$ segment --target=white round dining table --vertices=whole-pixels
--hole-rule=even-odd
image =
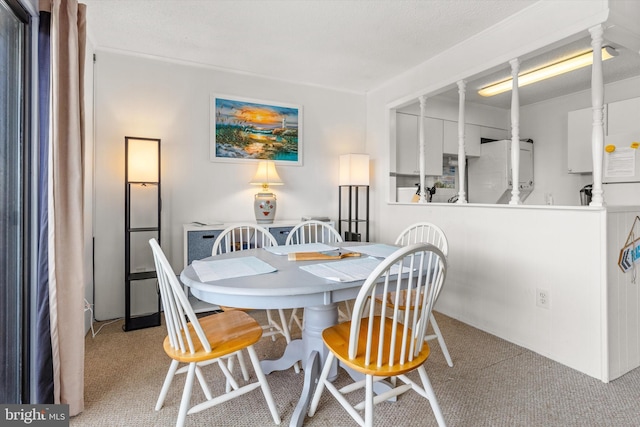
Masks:
[[[291,367],[297,362],[301,362],[305,375],[303,388],[300,399],[293,414],[290,426],[301,426],[306,414],[309,402],[322,367],[327,355],[327,350],[323,343],[321,334],[324,329],[336,324],[338,320],[338,310],[337,303],[355,298],[365,280],[345,282],[331,280],[314,275],[300,268],[305,265],[327,262],[327,260],[303,261],[289,261],[287,255],[278,255],[261,248],[233,252],[215,256],[204,260],[219,260],[243,257],[255,257],[273,266],[277,270],[270,273],[202,282],[191,264],[181,272],[180,279],[197,299],[213,304],[234,307],[250,307],[256,309],[273,309],[304,308],[304,326],[301,339],[292,340],[287,346],[282,357],[276,360],[262,360],[261,365],[265,374],[278,370],[285,370]],[[341,244],[345,247],[359,245],[355,241]],[[337,377],[337,364],[329,377]]]

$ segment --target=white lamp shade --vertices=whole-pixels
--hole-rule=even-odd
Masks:
[[[159,182],[159,140],[152,140],[129,138],[127,141],[127,176],[128,182]]]
[[[276,170],[275,166],[275,162],[270,160],[264,160],[258,162],[258,168],[255,175],[250,183],[256,185],[261,185],[265,186],[274,185],[282,185],[283,183]]]
[[[369,185],[369,154],[346,154],[340,156],[340,172],[339,185],[365,186]]]

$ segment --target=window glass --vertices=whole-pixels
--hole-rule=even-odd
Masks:
[[[0,145],[0,379],[0,402],[11,403],[19,403],[20,395],[20,357],[21,353],[20,316],[22,277],[21,271],[23,246],[21,234],[23,221],[22,179],[24,136],[23,127],[24,95],[25,25],[13,12],[5,0],[0,0],[0,77]]]

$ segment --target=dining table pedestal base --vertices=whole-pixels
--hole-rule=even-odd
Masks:
[[[296,362],[301,362],[305,375],[302,393],[292,417],[290,426],[301,427],[307,412],[309,403],[314,391],[320,374],[320,370],[326,360],[328,352],[322,339],[322,332],[327,328],[336,324],[338,320],[338,309],[336,303],[325,305],[308,307],[304,308],[302,339],[293,340],[286,347],[282,357],[276,360],[261,360],[262,371],[266,374],[276,371],[290,369]],[[338,372],[337,363],[335,363],[329,376],[330,380],[337,378]]]

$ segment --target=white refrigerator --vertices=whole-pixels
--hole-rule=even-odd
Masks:
[[[505,204],[510,201],[513,185],[512,181],[511,140],[499,140],[481,143],[480,156],[468,160],[468,192],[467,199],[470,203]],[[533,142],[529,140],[520,140],[520,156],[519,179],[520,200],[524,201],[534,188],[533,164]]]
[[[603,195],[605,203],[612,206],[619,206],[640,205],[640,130],[633,132],[621,133],[605,136],[603,160]]]

